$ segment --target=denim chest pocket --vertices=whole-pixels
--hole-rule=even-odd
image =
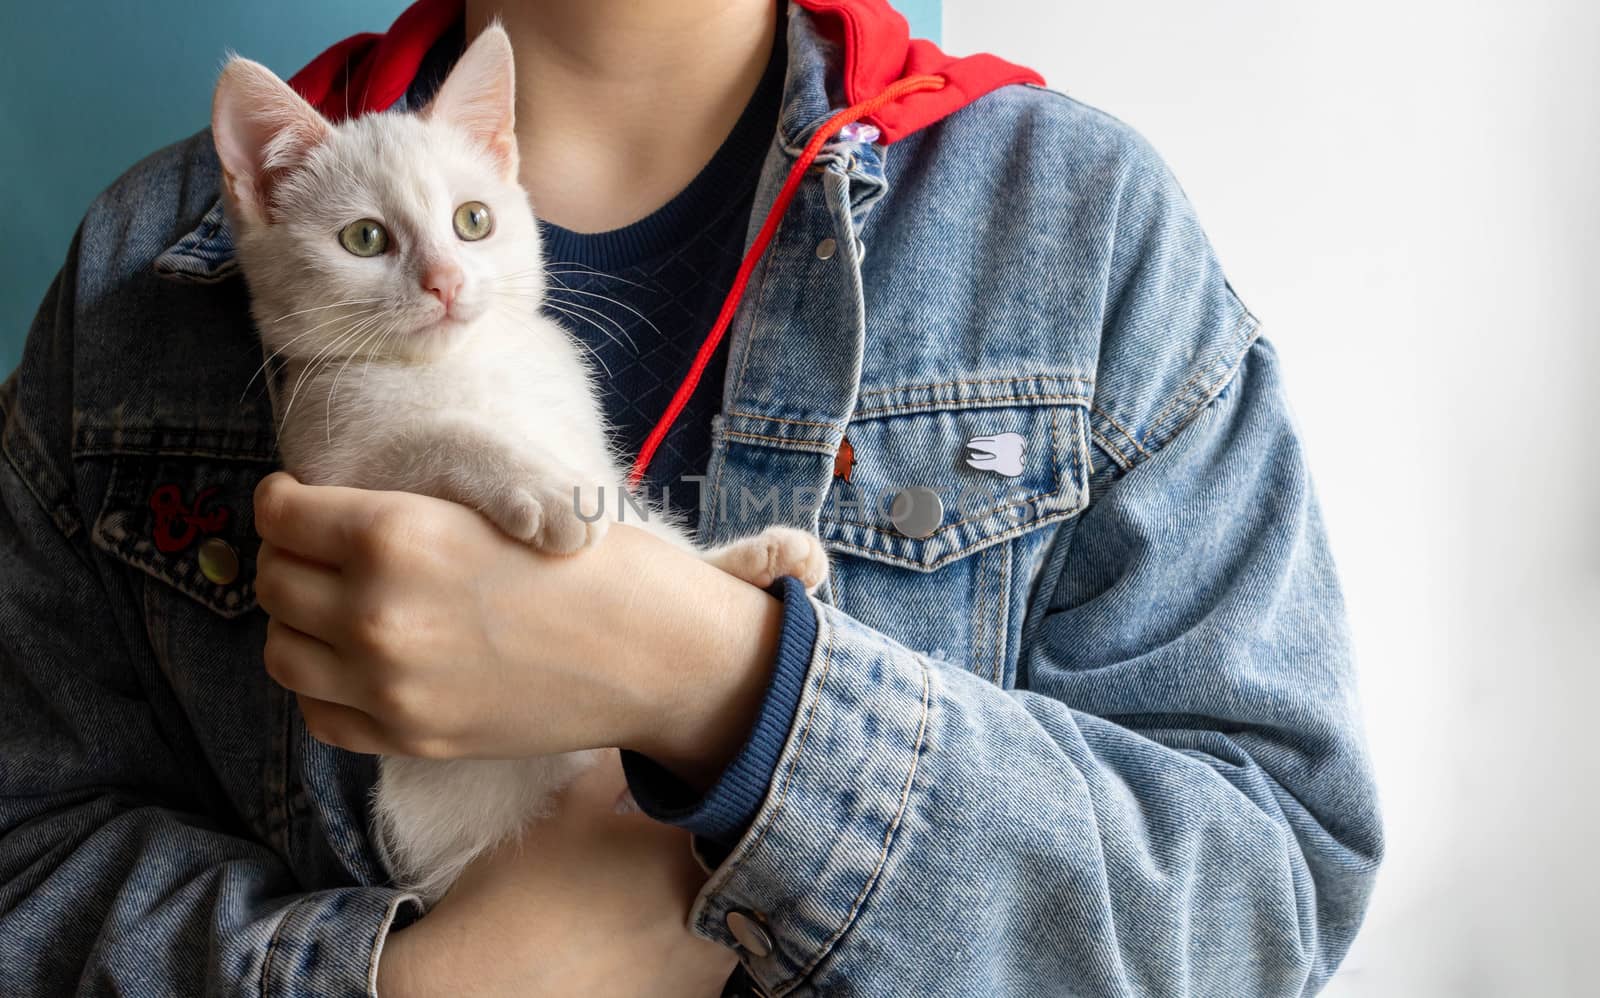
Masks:
[[[835,475],[819,515],[819,536],[830,552],[830,596],[844,611],[914,650],[953,663],[1004,687],[1015,684],[1021,627],[1030,588],[1055,531],[1047,528],[1080,514],[1089,500],[1088,385],[1075,379],[1027,378],[960,382],[863,392],[835,464]]]
[[[819,520],[819,535],[829,549],[921,572],[933,572],[982,549],[1077,514],[1087,503],[1089,470],[1084,395],[1060,390],[1053,379],[1004,379],[987,382],[955,382],[864,393],[846,434]]]
[[[242,616],[256,607],[254,584],[256,554],[260,543],[253,526],[253,496],[255,485],[275,468],[270,460],[209,455],[140,455],[114,455],[106,495],[92,532],[93,542],[104,552],[162,582],[225,619]]]

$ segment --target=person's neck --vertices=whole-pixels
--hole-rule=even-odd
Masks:
[[[466,27],[469,40],[496,15],[500,16],[515,48],[520,176],[539,218],[581,233],[619,228],[653,212],[686,186],[710,160],[731,131],[754,92],[770,56],[777,16],[773,0],[675,0],[659,3],[618,0],[466,0]]]

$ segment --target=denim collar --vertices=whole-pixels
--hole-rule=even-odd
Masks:
[[[844,54],[839,43],[825,36],[811,13],[791,3],[788,18],[788,62],[776,140],[789,159],[798,156],[811,132],[836,110],[846,105],[842,79]],[[227,280],[236,273],[235,245],[224,211],[220,194],[196,226],[161,253],[152,263],[157,273],[166,278],[187,283],[208,284]],[[852,208],[860,217],[886,192],[881,145],[861,140],[858,134],[830,142],[816,159],[817,167],[825,169],[832,164],[850,177]],[[390,110],[409,110],[419,97],[418,88],[412,88],[391,106]],[[221,179],[213,148],[206,142],[201,153],[210,160],[208,172]]]

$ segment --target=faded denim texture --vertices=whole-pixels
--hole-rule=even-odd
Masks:
[[[737,908],[765,921],[774,949],[744,965],[768,995],[1295,995],[1316,992],[1351,943],[1371,888],[1382,843],[1338,587],[1275,355],[1225,280],[1181,190],[1144,142],[1117,121],[1047,89],[1011,86],[888,148],[835,141],[800,190],[736,320],[699,534],[712,544],[778,521],[816,529],[834,555],[805,692],[773,784],[749,831],[716,870],[690,916],[697,931],[733,946],[724,916]],[[391,920],[414,911],[386,881],[365,830],[373,762],[317,743],[258,662],[266,622],[253,597],[252,488],[275,464],[270,401],[250,376],[262,359],[219,210],[210,136],[204,132],[139,164],[92,206],[0,398],[0,985],[7,995],[370,995],[378,946]],[[837,50],[793,9],[784,113],[757,198],[758,220],[801,144],[837,101]],[[165,485],[241,555],[239,578],[219,586],[201,574],[194,545],[158,544],[152,497]],[[941,494],[944,515],[927,537],[903,537],[876,498],[916,485]],[[1008,433],[1027,441],[1021,476],[1008,478],[965,462],[966,441]],[[848,482],[833,473],[843,438],[856,455]]]

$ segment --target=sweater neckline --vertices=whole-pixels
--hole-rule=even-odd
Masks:
[[[540,219],[545,258],[552,262],[571,262],[609,273],[648,261],[678,246],[733,205],[740,204],[752,196],[777,127],[786,61],[783,26],[780,22],[766,69],[743,112],[710,161],[680,192],[647,216],[621,227],[594,233],[580,233]]]

